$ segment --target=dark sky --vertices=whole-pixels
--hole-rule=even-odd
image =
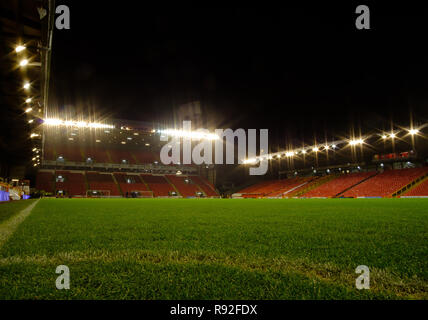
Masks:
[[[268,128],[272,139],[292,141],[311,140],[315,134],[320,137],[342,134],[352,126],[368,130],[387,125],[391,120],[407,126],[411,110],[418,121],[426,122],[428,115],[428,53],[426,48],[428,25],[428,15],[422,8],[386,5],[378,6],[368,3],[371,10],[371,30],[356,30],[355,25],[355,9],[358,3],[339,6],[331,4],[308,5],[299,7],[274,7],[273,4],[251,8],[194,8],[185,6],[163,7],[138,6],[142,1],[92,1],[57,1],[57,4],[67,4],[71,12],[71,30],[55,30],[52,62],[51,103],[68,112],[74,108],[121,118],[146,121],[161,121],[170,117],[174,108],[181,103],[197,99],[201,101],[210,120],[219,128]]]

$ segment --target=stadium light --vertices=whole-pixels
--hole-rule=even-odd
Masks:
[[[31,103],[32,99],[33,98],[28,98],[24,101],[27,103]]]
[[[396,134],[395,133],[391,133],[390,136],[391,138],[395,138],[396,136]]]
[[[28,90],[30,87],[30,83],[29,82],[25,82],[23,86],[24,89]]]
[[[38,137],[39,135],[40,134],[32,133],[30,136],[30,138]]]
[[[306,150],[303,149],[301,152],[302,154],[306,154]]]
[[[33,118],[32,120],[31,118],[28,122],[29,124],[30,122],[30,124],[34,122]]]
[[[196,131],[188,131],[172,129],[161,130],[161,134],[164,134],[170,136],[187,138],[196,139],[198,140],[201,139],[215,140],[219,139],[219,136],[215,134],[211,133],[207,133]]]
[[[352,140],[348,143],[353,146],[359,144],[363,144],[364,142],[364,140],[363,139],[360,139],[356,140]]]
[[[28,107],[25,111],[25,113],[28,113],[32,111],[32,110],[31,106],[29,109]]]
[[[334,149],[338,148],[337,147],[334,143],[331,147]]]
[[[19,65],[22,67],[26,66],[27,64],[28,66],[29,61],[26,59],[24,59],[20,61]]]
[[[410,129],[409,132],[409,134],[414,135],[419,133],[419,130],[417,129]]]
[[[318,147],[314,147],[313,150],[314,152],[318,152],[319,150],[319,148]]]
[[[286,154],[286,157],[292,157],[294,154],[294,152],[286,152],[285,156]]]
[[[387,135],[383,134],[385,135],[382,135],[383,140],[384,139],[387,139]]]
[[[45,125],[54,126],[67,126],[71,127],[88,128],[93,128],[97,129],[106,128],[114,128],[114,125],[105,124],[99,123],[94,123],[82,121],[72,121],[68,120],[66,121],[59,119],[52,118],[48,118],[43,120],[43,121]]]
[[[252,159],[247,159],[242,162],[245,164],[253,164],[257,162],[257,159],[255,158],[250,158]]]
[[[26,47],[22,45],[18,45],[15,49],[15,50],[17,53],[21,52],[26,49]]]
[[[324,148],[325,150],[329,150],[329,146],[327,145],[325,145]]]

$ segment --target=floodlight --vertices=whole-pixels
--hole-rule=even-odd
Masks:
[[[24,89],[28,90],[30,87],[30,83],[29,82],[25,82],[23,86]]]
[[[15,50],[17,53],[21,52],[26,49],[26,47],[22,45],[18,45],[15,49]]]
[[[22,67],[27,65],[29,61],[26,59],[24,59],[20,61],[19,65]]]
[[[414,135],[420,132],[419,131],[418,129],[410,129],[409,132],[411,135]]]
[[[28,113],[32,111],[32,110],[31,106],[29,109],[28,107],[25,111],[25,113]]]
[[[27,103],[31,103],[32,99],[33,98],[28,98],[24,101]]]
[[[314,147],[313,150],[314,152],[318,152],[319,150],[319,148],[318,147]]]

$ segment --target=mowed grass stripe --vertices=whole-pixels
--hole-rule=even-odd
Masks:
[[[176,251],[154,252],[142,251],[86,252],[63,252],[53,256],[14,256],[0,259],[0,266],[10,267],[18,264],[48,266],[53,266],[65,264],[73,268],[73,265],[81,263],[103,264],[112,263],[146,264],[169,265],[215,265],[227,268],[235,268],[246,272],[279,273],[283,275],[297,275],[320,282],[333,285],[340,285],[351,290],[355,288],[355,281],[356,275],[352,269],[344,270],[333,264],[315,264],[307,260],[301,259],[290,260],[285,257],[271,259],[241,256],[208,256],[203,252],[196,252],[184,254]],[[372,268],[370,272],[371,276],[371,291],[377,294],[399,298],[428,299],[428,284],[417,277],[407,278],[402,278],[383,269]]]
[[[144,267],[162,270],[163,267],[182,270],[178,273],[191,282],[192,275],[185,272],[194,265],[201,266],[206,270],[232,270],[250,278],[250,274],[265,275],[269,278],[273,274],[294,279],[304,279],[319,282],[332,288],[339,286],[341,290],[326,291],[319,296],[340,298],[383,297],[426,298],[427,278],[427,199],[369,199],[294,200],[142,199],[43,199],[30,215],[0,250],[0,282],[10,288],[12,282],[7,276],[14,268],[53,268],[64,261],[81,270],[83,265],[91,266],[100,272],[110,272],[112,268],[123,268],[122,273],[139,278],[138,270]],[[355,267],[364,264],[372,270],[372,288],[369,295],[355,293]],[[233,280],[219,291],[213,289],[213,283],[207,284],[215,293],[223,290],[223,297],[229,296]],[[173,274],[158,274],[158,282],[164,282]],[[181,296],[171,288],[171,292],[163,292],[161,296]],[[99,292],[96,297],[111,297],[109,292]],[[139,297],[145,297],[152,290],[156,291],[156,282],[153,287]],[[27,276],[19,274],[16,281],[24,280]],[[271,292],[268,297],[284,298]],[[194,294],[200,298],[201,291],[195,289]],[[78,296],[85,298],[84,288]],[[210,279],[215,275],[204,274]],[[132,290],[124,285],[123,290]],[[312,292],[306,298],[313,298]],[[92,295],[90,288],[87,297]],[[122,297],[118,292],[116,298]]]
[[[26,219],[38,202],[38,200],[34,201],[35,202],[25,203],[27,207],[16,214],[16,209],[21,209],[21,206],[16,206],[8,212],[12,212],[12,214],[9,214],[9,218],[4,221],[0,224],[0,248],[8,239],[22,222]],[[4,204],[1,206],[6,206],[9,204]]]

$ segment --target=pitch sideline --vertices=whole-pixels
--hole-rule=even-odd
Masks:
[[[38,199],[38,200],[31,204],[27,207],[14,216],[0,224],[0,249],[4,244],[15,231],[20,224],[27,218],[40,199]]]

